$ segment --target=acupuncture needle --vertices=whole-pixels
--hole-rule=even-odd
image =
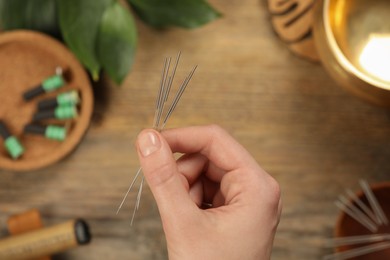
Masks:
[[[175,109],[189,82],[194,74],[195,70],[196,70],[197,66],[195,66],[190,73],[186,78],[180,87],[165,117],[163,121],[163,125],[159,128],[159,124],[162,112],[163,112],[166,101],[169,94],[170,88],[170,84],[173,84],[169,81],[168,80],[168,85],[161,91],[161,95],[160,97],[164,100],[160,100],[160,105],[159,109],[158,118],[156,121],[156,125],[154,127],[156,130],[160,132],[164,127],[167,121],[170,117]],[[141,195],[144,181],[145,177],[143,175],[142,178],[140,186],[137,197],[136,206],[133,211],[133,215],[131,221],[131,225],[133,225],[133,221],[135,216],[135,212],[138,210],[141,198]],[[174,72],[176,70],[177,62],[175,68]],[[177,57],[179,58],[180,56]],[[178,58],[177,60],[178,63]]]
[[[162,94],[165,76],[168,64],[168,58],[165,58],[161,77],[160,85],[156,100],[156,104],[154,120],[153,127],[155,127],[157,123],[158,114],[160,113],[159,111],[161,98]],[[116,214],[118,214],[122,207],[128,195],[135,183],[142,171],[142,167],[139,167],[136,174],[131,183],[122,200],[117,210]]]
[[[155,129],[160,132],[164,127],[168,119],[169,119],[178,103],[182,95],[193,75],[197,67],[196,65],[183,82],[180,87],[169,109],[167,114],[164,119],[163,124],[160,128],[159,125],[159,118],[157,121],[157,125],[155,125]],[[141,194],[143,186],[144,181],[144,177],[143,175],[142,179],[137,196],[136,206],[134,207],[132,220],[131,221],[131,225],[132,225],[136,210],[137,211],[138,210],[141,198]],[[166,100],[162,100],[162,102],[160,102],[159,113],[161,117],[161,115],[163,111],[165,103]],[[169,89],[164,88],[161,94],[163,98]]]
[[[175,76],[176,70],[181,56],[181,52],[180,50],[177,56],[174,68],[172,74],[169,78],[169,82],[168,86],[167,95],[165,97],[164,101],[166,102],[168,99],[169,94],[171,89],[172,83]]]
[[[364,180],[360,180],[360,184],[374,212],[380,222],[386,225],[388,224],[388,220],[382,209],[380,205],[367,182]]]
[[[343,195],[340,195],[339,198],[340,201],[356,214],[357,217],[359,218],[360,222],[364,222],[368,225],[375,228],[375,232],[377,229],[377,227],[375,222],[371,221],[371,219],[367,216],[357,207]]]
[[[335,247],[339,246],[352,245],[365,243],[382,242],[380,241],[390,240],[390,235],[389,233],[385,233],[383,234],[376,234],[364,235],[354,236],[344,237],[340,237],[329,239],[326,242],[324,246],[327,247]]]
[[[165,67],[162,79],[162,83],[160,86],[159,94],[158,95],[156,104],[156,118],[154,121],[153,128],[158,131],[160,132],[161,131],[158,126],[163,110],[166,101],[165,97],[169,94],[167,92],[169,89],[170,76],[168,76],[171,59],[172,58],[168,58],[166,61],[167,66],[163,66]],[[132,226],[134,219],[135,215],[139,208],[144,181],[144,176],[143,174],[141,181],[138,192],[137,193],[136,202],[134,207],[132,216],[130,224]]]
[[[161,77],[159,90],[157,95],[155,107],[155,112],[153,126],[156,124],[157,115],[159,112],[159,105],[161,93],[164,82],[164,77],[167,64],[167,58],[164,59],[164,64]]]
[[[371,253],[372,253],[390,248],[390,242],[379,242],[381,243],[376,243],[361,247],[352,249],[345,251],[340,252],[329,255],[324,256],[322,260],[334,260],[339,259],[337,260],[348,259],[364,255]]]
[[[170,62],[170,58],[167,60],[165,60],[165,65],[168,64],[168,65],[164,67],[162,78],[162,83],[160,86],[159,93],[157,99],[156,106],[156,110],[154,122],[153,127],[155,130],[159,131],[158,127],[159,121],[160,116],[161,118],[162,109],[164,105],[165,101],[164,99],[166,95],[166,91],[168,90],[167,86],[165,85],[167,81],[166,81],[169,70]],[[130,224],[132,226],[136,212],[138,211],[140,203],[144,180],[144,176],[143,174],[141,181],[138,192],[137,193],[136,202],[134,207],[132,216]],[[139,177],[137,175],[134,179]]]
[[[117,210],[116,214],[118,214],[124,203],[128,195],[135,183],[138,177],[142,171],[142,168],[140,167],[137,172],[130,185],[126,193],[125,194],[125,195],[120,204],[120,205]]]
[[[167,83],[168,77],[169,69],[171,58],[169,58],[168,61],[167,69],[164,74],[163,84],[162,85],[160,94],[158,98],[158,107],[157,112],[158,110],[157,117],[157,118],[154,126],[152,127],[154,128],[157,130],[158,130],[159,122],[162,115],[165,102],[166,91],[168,90],[168,81]]]
[[[139,208],[141,197],[143,186],[144,180],[144,176],[142,176],[142,178],[139,189],[137,194],[136,203],[135,207],[133,211],[133,215],[132,216],[130,225],[132,226],[135,215]]]
[[[376,232],[377,228],[376,227],[369,224],[370,223],[362,222],[360,219],[356,214],[345,205],[341,202],[340,201],[336,201],[335,204],[336,206],[347,214],[358,222],[364,226],[372,232]]]
[[[170,117],[178,103],[185,89],[193,75],[195,70],[197,66],[196,65],[189,74],[181,85],[171,105],[168,110],[168,112],[164,118],[162,127],[160,126],[160,122],[163,112],[165,104],[168,99],[172,84],[180,58],[181,52],[179,52],[177,56],[176,60],[172,74],[168,77],[170,62],[170,58],[164,60],[164,67],[162,73],[159,91],[157,96],[156,103],[156,108],[154,121],[153,128],[158,131],[161,131],[164,127],[167,121]],[[142,172],[142,168],[140,167],[137,172],[124,197],[117,211],[117,215],[118,214],[124,203],[130,191],[134,185],[139,176]],[[139,208],[141,197],[144,181],[144,177],[143,175],[139,189],[137,194],[136,203],[131,222],[132,223],[136,212]]]
[[[161,109],[160,110],[161,97],[163,93],[165,80],[165,75],[167,70],[168,62],[168,58],[164,58],[164,64],[162,72],[161,77],[160,85],[156,100],[156,110],[154,116],[153,128],[157,128],[157,123],[158,125],[157,119]],[[142,167],[139,167],[137,172],[125,194],[116,212],[116,214],[118,214],[122,207],[126,199],[134,185],[142,171]]]
[[[366,206],[358,196],[349,189],[348,190],[347,188],[346,193],[350,199],[351,198],[368,216],[378,225],[382,225],[381,224],[380,220],[378,220],[377,216],[375,216],[373,212]]]
[[[186,88],[194,73],[197,68],[197,65],[196,65],[184,81],[181,86],[175,97],[173,102],[167,113],[165,119],[164,117],[162,128],[164,128],[166,124],[167,121],[170,117],[177,105],[182,95]]]

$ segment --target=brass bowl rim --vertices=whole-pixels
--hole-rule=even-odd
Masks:
[[[343,52],[340,48],[334,35],[330,23],[329,12],[330,2],[335,0],[324,0],[324,4],[323,7],[322,12],[325,34],[327,40],[330,46],[330,49],[333,54],[335,58],[343,68],[351,74],[357,76],[360,80],[364,81],[374,87],[377,87],[386,90],[390,90],[390,82],[389,84],[366,75],[366,74],[357,69],[356,66],[351,63],[345,56]]]

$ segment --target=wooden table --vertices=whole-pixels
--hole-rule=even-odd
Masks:
[[[119,203],[138,167],[138,162],[133,143],[138,131],[152,125],[154,100],[157,90],[163,58],[168,55],[175,56],[179,49],[184,53],[178,75],[181,80],[194,64],[199,64],[199,68],[181,102],[169,123],[169,127],[175,127],[216,123],[224,127],[244,145],[265,169],[277,179],[283,190],[284,209],[274,246],[273,259],[318,259],[332,250],[321,248],[321,241],[331,236],[339,212],[332,203],[345,188],[358,189],[358,178],[364,178],[372,183],[389,180],[390,167],[390,112],[359,100],[336,85],[320,65],[301,60],[290,53],[272,31],[264,0],[234,1],[211,0],[212,4],[224,14],[223,18],[200,29],[189,31],[178,29],[155,31],[138,21],[140,39],[134,68],[122,87],[109,86],[96,88],[95,118],[86,137],[74,153],[60,163],[39,171],[24,173],[0,172],[0,223],[2,228],[10,215],[35,207],[42,211],[44,224],[49,225],[77,217],[85,218],[92,228],[93,240],[90,245],[66,252],[57,259],[167,259],[165,241],[157,208],[149,189],[145,187],[141,207],[131,229],[130,222],[136,190],[131,193],[123,210],[114,215]]]

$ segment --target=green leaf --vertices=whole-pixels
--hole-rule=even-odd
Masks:
[[[23,29],[28,29],[41,31],[47,33],[54,35],[59,35],[59,30],[57,20],[56,1],[52,0],[36,0],[32,1],[18,0],[0,0],[0,22],[1,26],[4,30]]]
[[[159,27],[178,26],[186,28],[195,28],[205,24],[218,18],[222,15],[214,9],[204,0],[127,0],[141,18],[146,22],[155,27]]]
[[[100,23],[103,14],[108,7],[114,0],[58,0],[59,8],[59,18],[61,31],[65,41],[69,47],[82,63],[91,73],[94,80],[97,80],[99,76],[100,66],[97,56],[96,49],[96,42]]]
[[[132,17],[128,10],[124,9],[117,1],[104,12],[101,22],[99,30],[97,46],[98,46],[98,57],[101,64],[108,74],[117,84],[121,84],[128,73],[133,63],[137,39],[137,35],[136,26]]]

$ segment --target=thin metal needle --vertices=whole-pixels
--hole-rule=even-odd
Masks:
[[[142,168],[140,167],[137,172],[130,185],[124,197],[123,198],[117,211],[116,214],[118,214],[124,203],[135,182],[142,171]]]
[[[364,180],[360,180],[360,184],[370,204],[377,216],[381,221],[382,223],[386,225],[388,224],[388,220],[383,211],[380,205],[367,182]]]
[[[390,248],[390,242],[380,242],[382,243],[377,243],[366,246],[361,247],[345,251],[342,252],[329,255],[323,257],[323,260],[334,260],[339,259],[337,260],[347,259],[371,253],[383,250]]]
[[[165,102],[165,99],[166,93],[168,89],[168,84],[167,79],[168,81],[168,75],[170,66],[171,58],[168,58],[168,62],[167,69],[165,72],[164,79],[161,96],[159,98],[159,108],[157,115],[156,124],[158,127],[162,115]]]
[[[367,214],[376,224],[380,225],[381,223],[381,221],[377,219],[379,218],[373,213],[373,211],[369,209],[357,195],[349,189],[347,189],[346,192],[347,196],[351,199]]]
[[[168,58],[165,58],[160,82],[160,85],[155,105],[156,109],[154,119],[154,125],[156,124],[157,116],[159,112],[160,103],[162,99],[161,97],[162,97],[164,85],[164,80],[166,73],[168,65]],[[141,172],[142,168],[140,167],[137,172],[130,185],[121,202],[116,214],[118,214],[122,207],[128,195],[135,183],[138,177]]]
[[[376,222],[371,221],[365,214],[343,195],[340,195],[339,198],[340,201],[356,214],[356,215],[360,220],[360,222],[364,222],[368,225],[374,227],[377,231],[377,227],[375,223]]]
[[[169,79],[168,89],[167,92],[167,96],[166,94],[164,101],[165,99],[165,103],[167,101],[171,88],[173,80],[174,79],[177,67],[178,66],[181,55],[181,51],[179,51],[179,52],[176,59],[173,71]]]
[[[180,51],[177,56],[175,64],[171,76],[169,74],[171,59],[170,57],[164,59],[164,65],[161,77],[160,85],[158,94],[156,99],[155,110],[155,114],[153,124],[153,128],[160,132],[164,128],[169,118],[173,112],[179,101],[185,89],[192,77],[197,67],[196,65],[189,74],[181,85],[172,102],[167,113],[164,118],[162,126],[160,126],[160,122],[164,111],[164,108],[169,96],[172,84],[181,55]],[[131,226],[133,222],[135,215],[139,208],[140,204],[141,198],[144,182],[144,175],[142,178],[137,194],[136,201],[131,221]],[[129,193],[142,171],[142,168],[139,168],[122,201],[117,211],[117,215],[124,203]]]
[[[374,232],[378,229],[375,228],[375,226],[372,226],[366,223],[361,221],[357,215],[345,205],[342,203],[338,201],[336,201],[335,204],[338,208],[342,210],[351,217],[364,226],[372,232]]]
[[[139,208],[141,197],[143,186],[144,181],[144,177],[143,175],[137,195],[136,203],[134,209],[133,208],[133,213],[130,225],[132,226],[134,219],[135,215]]]
[[[197,67],[196,65],[188,76],[179,89],[169,110],[166,117],[164,118],[163,125],[159,127],[160,120],[164,110],[165,104],[168,98],[171,87],[170,85],[173,78],[175,74],[176,68],[180,58],[180,51],[177,57],[176,62],[172,75],[167,78],[170,64],[170,57],[168,60],[168,68],[164,77],[166,80],[168,79],[167,85],[163,85],[161,94],[159,98],[160,102],[159,103],[157,117],[154,127],[157,131],[161,131],[164,127],[168,119],[172,113],[180,99],[185,89],[193,75]],[[143,186],[144,180],[144,176],[143,177],[139,189],[137,197],[136,205],[133,212],[133,216],[131,221],[131,225],[132,225],[135,214],[139,207],[140,203]]]
[[[140,185],[139,192],[139,196],[137,196],[137,202],[136,207],[137,211],[139,209],[140,201],[141,196],[144,182],[144,176],[142,176],[142,179]]]
[[[326,242],[324,246],[327,247],[334,247],[346,245],[352,245],[365,243],[382,242],[380,241],[390,240],[390,234],[388,233],[384,233],[384,234],[364,235],[356,236],[340,237],[329,239]]]
[[[160,89],[159,94],[157,99],[156,114],[157,117],[155,118],[153,126],[156,130],[160,131],[159,126],[160,119],[162,115],[166,101],[168,100],[166,98],[169,94],[170,88],[169,86],[172,76],[168,76],[170,65],[171,58],[168,58],[167,66],[164,69],[163,79],[163,83],[160,87]],[[136,211],[138,211],[140,203],[141,197],[144,181],[144,176],[143,176],[140,184],[136,200],[136,204],[133,211],[133,215],[131,221],[131,225],[132,225],[135,215]],[[177,60],[176,63],[178,62]]]
[[[168,58],[165,58],[164,60],[164,64],[161,76],[160,84],[158,93],[156,98],[155,111],[154,120],[153,124],[154,126],[157,122],[156,121],[158,116],[160,104],[162,94],[164,86],[164,80],[165,72],[167,68]]]
[[[197,67],[197,65],[196,65],[187,77],[182,84],[173,101],[163,121],[162,130],[165,126],[167,121],[170,117],[177,105],[183,93],[191,79]]]

